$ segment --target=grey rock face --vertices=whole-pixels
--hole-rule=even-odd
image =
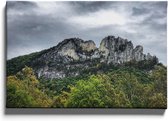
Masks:
[[[43,76],[47,78],[62,78],[68,76],[75,76],[79,75],[78,71],[72,71],[70,70],[75,70],[77,68],[84,69],[89,68],[89,64],[90,62],[91,64],[93,59],[99,59],[99,63],[103,62],[106,63],[121,64],[125,62],[134,61],[148,60],[153,58],[155,56],[152,56],[148,53],[147,55],[143,54],[143,48],[140,44],[134,48],[132,42],[125,39],[119,37],[115,38],[114,36],[108,36],[103,39],[100,44],[99,48],[97,48],[93,40],[85,41],[83,40],[78,38],[74,38],[66,39],[58,44],[58,45],[47,50],[38,58],[33,61],[37,63],[42,63],[40,67],[36,67],[35,69],[38,76],[39,77]],[[78,62],[80,63],[72,64],[72,63],[74,62]],[[89,63],[86,63],[85,61],[89,61]],[[85,63],[83,64],[78,64],[81,63],[83,62]]]
[[[105,37],[102,41],[100,45],[99,50],[101,54],[103,57],[102,62],[112,63],[116,64],[117,62],[118,64],[126,62],[133,60],[135,61],[148,60],[153,58],[155,56],[152,56],[148,53],[147,55],[143,54],[143,47],[140,45],[139,45],[134,48],[132,42],[127,40],[128,39],[123,39],[119,37],[117,38],[116,38],[113,36],[107,36],[109,37]]]
[[[62,78],[66,76],[67,76],[68,67],[67,69],[65,66],[66,65],[70,65],[69,67],[69,71],[70,69],[74,70],[74,68],[70,63],[78,61],[85,61],[90,59],[91,60],[100,57],[98,49],[97,49],[95,44],[92,40],[86,41],[81,40],[83,39],[75,38],[69,38],[71,39],[66,39],[58,44],[58,45],[54,47],[49,49],[36,60],[34,62],[38,63],[43,63],[40,67],[36,67],[35,69],[38,76],[38,77],[53,78]],[[72,70],[69,74],[72,76],[77,76],[78,74],[78,72],[72,72]]]
[[[96,56],[97,51],[96,50],[96,46],[94,42],[90,40],[88,41],[83,41],[82,39],[76,38],[69,38],[71,39],[66,39],[58,44],[58,45],[52,48],[48,49],[48,51],[42,55],[39,59],[45,61],[46,63],[49,62],[66,63],[70,62],[71,61],[79,61],[92,58],[92,56],[93,54],[96,58],[95,54]]]
[[[145,58],[144,59],[145,55],[143,53],[143,47],[139,45],[138,46],[137,45],[133,51],[133,55],[135,60],[138,61],[144,60]]]
[[[129,42],[127,39],[123,39],[119,37],[117,38],[116,38],[113,36],[109,36],[105,38],[104,38],[101,43],[99,49],[99,50],[102,54],[104,56],[103,60],[108,62],[106,63],[122,63],[127,62],[133,59],[133,45],[130,40]]]

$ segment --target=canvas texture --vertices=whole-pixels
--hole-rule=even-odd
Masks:
[[[109,109],[122,108],[167,109],[167,49],[167,2],[122,2],[106,1],[92,2],[86,1],[81,2],[77,1],[63,2],[46,2],[8,1],[6,5],[7,42],[6,79],[6,107],[9,108],[111,108]]]

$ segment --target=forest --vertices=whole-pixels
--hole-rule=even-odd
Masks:
[[[149,63],[146,64],[141,62],[141,66],[136,63],[128,63],[123,66],[101,66],[104,70],[103,72],[91,73],[75,76],[77,77],[68,77],[60,79],[55,79],[37,78],[37,77],[32,68],[25,65],[21,70],[14,74],[7,75],[7,84],[6,92],[7,90],[6,103],[6,108],[25,108],[29,107],[48,108],[167,108],[167,68],[163,65],[159,63],[149,67]],[[147,68],[152,67],[150,70],[144,69]]]

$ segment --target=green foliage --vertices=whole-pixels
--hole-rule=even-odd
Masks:
[[[115,90],[113,86],[111,84],[108,77],[105,75],[92,76],[87,80],[82,80],[78,81],[76,85],[71,87],[71,91],[67,100],[64,105],[66,107],[76,107],[74,108],[81,107],[85,107],[89,108],[94,107],[98,108],[101,107],[118,107],[119,105],[122,107],[129,107],[130,105],[129,101],[125,98],[125,95],[121,92],[117,90]],[[120,99],[122,100],[119,100]]]
[[[37,87],[39,83],[34,74],[32,69],[28,67],[24,67],[21,72],[17,73],[16,76],[9,76],[7,79],[7,102],[6,106],[9,107],[46,107],[50,106],[51,102],[51,99],[48,98],[47,95],[46,95],[40,91]]]
[[[166,108],[167,106],[167,101],[165,100],[167,100],[165,96],[161,93],[154,93],[154,95],[153,96],[149,98],[149,107],[156,108]]]
[[[166,69],[164,66],[158,65],[156,67],[155,65],[154,70],[153,70],[147,73],[143,71],[134,68],[124,67],[119,68],[106,73],[107,74],[100,74],[92,75],[87,78],[83,79],[78,80],[80,81],[75,81],[75,84],[71,85],[66,92],[66,90],[60,90],[61,94],[56,96],[54,99],[52,107],[68,107],[79,108],[77,107],[84,108],[92,108],[90,107],[99,108],[103,107],[110,108],[108,107],[117,108],[166,108],[166,96],[167,98],[166,91],[166,77],[167,77],[166,73]]]
[[[154,89],[156,92],[164,94],[164,96],[167,96],[167,68],[162,65],[158,66],[160,65],[156,65],[154,69],[152,71],[150,75],[151,79],[152,78],[154,85]]]
[[[20,56],[7,61],[7,75],[9,76],[10,75],[14,75],[15,74],[23,68],[26,66],[24,65],[30,66],[33,59],[34,59],[39,55],[38,51],[37,53],[33,53],[28,55]]]
[[[32,96],[28,95],[28,91],[23,88],[26,88],[24,84],[20,82],[19,83],[20,79],[19,81],[16,76],[10,76],[9,78],[8,76],[7,85],[7,107],[30,107],[34,105],[34,100],[33,102]]]
[[[17,57],[13,58],[9,60],[7,60],[6,68],[7,70],[7,76],[14,75],[18,72],[22,70],[25,66],[34,67],[34,66],[39,67],[43,65],[44,64],[46,63],[43,61],[35,61],[34,63],[35,58],[36,59],[45,53],[47,53],[47,52],[52,50],[54,47],[38,52],[35,52],[30,54]]]
[[[56,96],[53,98],[53,102],[52,107],[61,108],[67,107],[65,105],[65,102],[66,104],[68,97],[69,99],[69,93],[68,93],[64,91],[58,96]]]
[[[133,67],[137,69],[143,70],[147,70],[148,71],[154,68],[154,66],[158,64],[158,58],[156,57],[151,58],[153,59],[138,61],[138,62],[134,60],[133,60],[129,62],[124,63],[124,65],[129,67]]]
[[[39,89],[40,89],[44,92],[50,97],[52,98],[61,94],[61,92],[65,91],[69,92],[70,88],[69,89],[70,84],[71,86],[77,84],[75,83],[81,79],[87,79],[87,77],[82,76],[78,76],[76,77],[69,77],[61,79],[51,79],[53,80],[42,78],[40,80]]]
[[[62,108],[66,107],[71,108],[110,108],[167,108],[167,68],[161,64],[155,64],[158,63],[156,59],[147,61],[146,60],[138,62],[130,62],[123,65],[115,65],[111,64],[99,63],[99,60],[92,60],[91,64],[89,60],[84,62],[80,62],[79,64],[84,64],[89,65],[88,69],[77,67],[70,68],[66,73],[70,73],[78,71],[80,75],[75,77],[70,76],[62,79],[47,79],[43,78],[37,79],[33,72],[33,69],[26,66],[32,59],[39,54],[36,54],[31,57],[21,57],[21,59],[16,59],[13,63],[11,59],[9,66],[7,62],[7,64],[9,75],[11,74],[14,76],[8,76],[7,81],[7,107],[51,107]],[[67,68],[61,64],[58,68],[63,69]],[[20,72],[16,73],[17,70],[21,70]],[[24,64],[25,68],[21,68]],[[78,64],[78,62],[74,62],[76,63],[71,64]]]
[[[114,87],[117,88],[124,93],[131,103],[132,107],[143,108],[152,107],[151,103],[150,102],[150,98],[154,96],[157,91],[157,88],[159,88],[159,91],[157,92],[162,92],[162,94],[166,93],[165,86],[166,82],[166,70],[162,70],[162,74],[160,75],[152,74],[156,72],[156,70],[153,70],[151,75],[147,74],[149,73],[143,73],[145,72],[132,68],[122,68],[120,69],[119,69],[109,73],[108,74],[110,78],[113,83]],[[153,75],[157,76],[155,78],[159,78],[164,77],[162,78],[165,82],[163,85],[156,83],[155,79],[154,79]],[[166,95],[162,98],[162,99],[166,98]],[[159,82],[161,83],[164,82],[160,80]],[[160,68],[162,67],[157,67]],[[157,71],[158,73],[158,70]]]

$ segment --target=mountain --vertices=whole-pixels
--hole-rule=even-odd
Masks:
[[[72,38],[66,39],[59,43],[58,45],[40,52],[34,53],[24,56],[17,57],[7,61],[7,75],[9,75],[14,74],[20,70],[26,65],[32,67],[35,71],[36,75],[40,78],[42,77],[51,79],[56,78],[72,77],[84,74],[85,73],[95,73],[100,72],[104,69],[101,69],[102,65],[107,68],[113,65],[113,66],[124,65],[129,63],[133,64],[138,63],[142,64],[142,63],[150,66],[151,64],[154,65],[158,63],[158,60],[156,56],[152,56],[148,53],[147,55],[143,53],[143,48],[141,45],[137,45],[134,49],[132,42],[122,38],[121,37],[107,36],[101,42],[99,48],[96,47],[95,43],[91,40],[85,41],[79,38]]]
[[[45,50],[27,55],[17,57],[7,61],[6,106],[8,108],[27,108],[34,107],[38,108],[42,107],[61,108],[144,108],[150,108],[167,109],[167,67],[158,62],[158,58],[149,54],[143,54],[143,48],[141,45],[133,46],[132,42],[119,37],[109,36],[102,39],[99,47],[97,48],[93,40],[84,41],[84,40],[77,38],[72,38],[66,39],[59,43],[58,45]]]

